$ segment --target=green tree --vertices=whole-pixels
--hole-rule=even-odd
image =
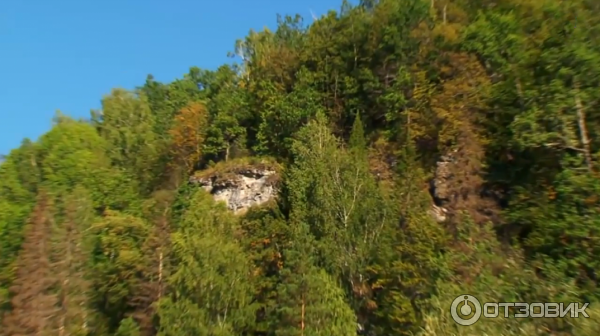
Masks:
[[[109,320],[109,328],[116,328],[120,320],[126,315],[132,313],[133,308],[131,303],[140,279],[139,271],[144,265],[143,260],[142,245],[148,234],[149,226],[143,219],[132,215],[116,211],[106,210],[101,219],[92,225],[90,232],[94,234],[93,249],[93,271],[95,275],[92,283],[94,303],[99,307],[99,312]]]
[[[116,332],[114,336],[140,336],[140,333],[139,328],[137,324],[133,318],[129,317],[129,318],[124,319],[120,322],[119,327]]]
[[[398,172],[393,195],[388,201],[388,208],[397,220],[397,225],[389,226],[381,233],[381,241],[378,245],[373,262],[369,266],[370,278],[374,280],[371,284],[374,291],[374,303],[377,307],[373,314],[375,332],[406,335],[417,331],[422,319],[422,311],[427,310],[429,295],[436,289],[436,282],[443,269],[439,261],[442,249],[446,247],[447,234],[431,215],[432,201],[425,187],[426,183],[424,172],[419,167],[414,146],[409,145],[399,153]]]
[[[357,322],[355,314],[345,300],[343,291],[325,271],[316,267],[312,257],[315,253],[313,240],[306,224],[300,222],[295,225],[290,246],[284,252],[284,266],[281,272],[281,282],[277,289],[277,306],[278,324],[274,326],[275,334],[279,336],[296,335],[355,335]]]
[[[120,89],[114,89],[111,93],[103,98],[102,103],[101,122],[99,126],[100,134],[108,143],[107,152],[113,163],[126,171],[140,183],[143,188],[147,188],[151,178],[151,173],[157,158],[157,142],[154,130],[155,121],[145,95],[140,93],[136,94]]]
[[[85,186],[89,190],[95,207],[101,209],[109,206],[118,209],[122,209],[135,202],[135,184],[128,181],[125,175],[111,166],[111,162],[105,152],[110,146],[102,139],[91,125],[73,120],[58,114],[53,128],[41,137],[37,145],[39,165],[43,178],[42,184],[52,191],[65,194],[77,185]]]
[[[172,268],[170,255],[171,211],[171,206],[174,200],[174,191],[161,190],[154,193],[150,199],[144,203],[144,215],[152,225],[148,234],[145,238],[141,248],[142,258],[139,268],[139,280],[135,285],[130,302],[134,309],[133,316],[139,324],[141,335],[155,335],[156,305],[159,300],[167,294],[167,280]]]
[[[49,258],[51,250],[51,233],[54,211],[51,196],[42,191],[37,199],[36,205],[26,226],[23,244],[15,265],[17,269],[14,281],[10,289],[11,293],[11,311],[3,318],[2,335],[13,336],[29,334],[50,335],[53,331],[52,320],[56,313],[58,300],[52,291],[57,279],[52,272]]]
[[[289,242],[289,226],[283,214],[278,207],[254,207],[249,210],[242,220],[240,225],[244,235],[243,244],[248,255],[253,264],[252,281],[255,291],[253,296],[257,304],[256,322],[253,330],[257,333],[267,333],[278,323],[275,311],[277,307],[277,289],[280,279],[279,274],[283,265],[283,249]]]
[[[213,81],[208,88],[209,91],[208,96],[210,100],[209,106],[212,117],[211,125],[208,131],[208,137],[206,143],[206,152],[212,154],[215,159],[223,159],[226,161],[234,154],[242,154],[246,148],[247,132],[248,120],[250,117],[250,113],[248,109],[249,99],[247,91],[243,90],[239,83],[239,77],[236,73],[234,68],[227,66],[222,66],[216,72]]]
[[[249,260],[233,236],[236,229],[236,219],[220,204],[216,204],[205,191],[197,191],[194,196],[189,209],[186,213],[180,227],[172,234],[173,258],[177,267],[168,279],[169,284],[173,291],[171,295],[160,300],[158,306],[158,313],[161,323],[158,335],[170,336],[194,334],[199,335],[237,335],[253,323],[255,310],[252,304],[252,295],[253,286],[247,280],[251,273]]]
[[[15,276],[13,264],[17,256],[23,240],[23,227],[35,203],[35,195],[39,181],[34,182],[28,189],[28,181],[23,178],[38,176],[34,179],[39,179],[39,168],[34,144],[29,141],[24,141],[21,147],[12,151],[0,167],[0,252],[3,257],[0,260],[0,311],[8,310],[9,300],[9,287]],[[28,171],[31,175],[24,173]]]
[[[51,259],[53,272],[57,278],[57,292],[59,303],[59,309],[54,315],[54,326],[62,333],[69,335],[87,335],[90,326],[91,314],[90,271],[91,251],[85,233],[92,224],[94,213],[90,197],[83,187],[77,186],[71,194],[62,197],[61,202],[62,213],[57,216],[57,224],[53,227]]]
[[[370,252],[377,243],[380,231],[388,223],[385,216],[385,209],[381,207],[383,201],[373,177],[369,171],[366,153],[365,143],[359,120],[355,125],[351,154],[343,148],[340,140],[333,136],[327,126],[325,116],[321,114],[298,132],[293,148],[294,164],[290,169],[285,183],[290,195],[291,216],[294,220],[305,221],[314,235],[320,256],[319,264],[335,275],[342,275],[348,283],[356,281],[371,256]]]

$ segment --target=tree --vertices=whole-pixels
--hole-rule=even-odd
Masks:
[[[208,126],[208,112],[204,104],[195,102],[188,105],[181,109],[175,117],[174,125],[169,132],[172,138],[172,147],[171,152],[173,156],[175,164],[181,165],[184,169],[186,173],[190,173],[199,161],[203,153],[203,144],[206,137],[206,129]]]
[[[372,305],[378,308],[372,312],[372,321],[377,321],[371,327],[375,333],[408,335],[417,331],[421,323],[422,312],[428,310],[428,296],[436,289],[436,281],[443,267],[439,262],[441,250],[445,248],[449,237],[442,227],[437,224],[430,214],[432,203],[426,188],[425,174],[419,166],[419,162],[415,152],[415,146],[409,144],[398,154],[397,176],[394,182],[394,192],[386,201],[391,216],[397,223],[385,227],[368,268],[368,277],[373,280],[370,284],[374,293]]]
[[[279,274],[283,265],[283,249],[289,242],[289,227],[281,211],[276,207],[253,207],[246,213],[240,224],[243,234],[243,246],[254,267],[252,273],[252,283],[255,289],[253,296],[257,304],[257,310],[255,324],[253,329],[255,333],[268,333],[276,323],[277,318],[274,313],[277,306],[277,286],[279,282]]]
[[[149,106],[147,98],[142,92],[137,94],[121,89],[114,89],[111,93],[103,98],[102,102],[101,123],[99,127],[100,134],[108,143],[108,154],[114,164],[129,172],[136,180],[140,181],[142,188],[148,188],[151,181],[151,174],[157,159],[157,139],[154,130],[155,121]]]
[[[101,219],[95,222],[90,229],[94,238],[91,243],[94,251],[93,260],[94,258],[93,271],[95,275],[92,283],[94,304],[99,306],[99,312],[108,319],[109,328],[116,328],[119,322],[127,315],[133,312],[132,299],[139,284],[140,278],[140,270],[144,267],[142,248],[143,243],[148,235],[149,228],[147,222],[140,218],[126,213],[106,209]]]
[[[148,235],[145,239],[141,248],[143,255],[139,266],[140,272],[140,278],[133,289],[131,304],[134,308],[133,316],[138,322],[140,332],[144,335],[155,335],[156,304],[167,292],[167,281],[171,270],[170,259],[170,238],[171,230],[170,221],[171,215],[170,211],[174,196],[172,191],[161,190],[154,193],[145,205],[145,217],[151,221],[152,226]]]
[[[315,237],[323,260],[318,261],[333,274],[342,274],[368,260],[369,250],[375,244],[380,228],[386,224],[381,212],[372,210],[381,199],[373,177],[369,172],[366,151],[364,137],[361,133],[360,121],[355,124],[356,128],[352,136],[353,141],[350,153],[342,147],[340,140],[333,136],[327,126],[325,116],[321,114],[298,132],[293,146],[294,164],[290,169],[285,188],[290,191],[291,217],[295,220],[306,221]],[[358,274],[345,274],[351,277]],[[351,273],[358,272],[355,268]]]
[[[216,204],[206,192],[200,190],[195,193],[190,207],[177,231],[172,234],[173,257],[177,267],[167,281],[174,292],[158,302],[158,313],[161,323],[159,336],[196,335],[210,335],[229,336],[238,335],[253,322],[255,310],[251,303],[253,286],[247,281],[251,271],[249,260],[232,235],[236,232],[235,220],[222,204]]]
[[[301,335],[312,336],[323,335],[346,336],[355,335],[357,322],[355,314],[345,300],[343,291],[325,271],[316,267],[312,257],[315,253],[313,242],[306,223],[297,223],[290,247],[284,251],[284,266],[281,272],[281,282],[277,289],[277,299],[278,303],[276,311],[278,315],[277,325],[273,327],[276,336]]]
[[[148,103],[154,119],[154,132],[159,138],[163,138],[163,141],[168,141],[168,135],[168,131],[170,128],[173,120],[173,116],[176,111],[169,106],[168,93],[169,86],[165,84],[156,81],[152,75],[148,75],[144,84],[140,89],[148,99]]]
[[[78,185],[71,194],[64,197],[61,203],[64,208],[60,223],[54,227],[52,257],[52,268],[57,277],[57,291],[60,307],[54,318],[60,335],[85,335],[89,332],[90,310],[90,295],[89,264],[90,260],[89,240],[85,239],[84,233],[91,225],[93,218],[93,210],[91,201],[86,190]]]
[[[205,147],[205,152],[211,159],[228,161],[232,156],[243,154],[246,149],[247,141],[248,128],[252,119],[249,108],[250,102],[248,92],[242,88],[239,82],[240,80],[235,66],[224,65],[211,74],[210,79],[205,84],[206,96],[211,117],[210,126],[208,129]]]
[[[365,136],[363,124],[361,118],[360,113],[357,113],[355,119],[350,136],[348,143],[350,149],[364,155],[367,148],[367,142]]]
[[[287,158],[290,153],[292,144],[291,141],[292,135],[297,131],[319,112],[323,112],[321,107],[318,103],[319,99],[318,92],[311,87],[312,79],[312,74],[305,69],[300,69],[297,74],[298,80],[295,84],[290,94],[275,91],[270,95],[265,103],[265,108],[261,110],[260,123],[258,128],[256,149],[260,152],[271,152]]]
[[[35,204],[35,198],[40,179],[39,165],[37,159],[37,152],[35,144],[30,141],[25,140],[20,148],[13,150],[0,167],[0,213],[0,253],[2,257],[0,261],[0,311],[8,310],[10,301],[9,290],[10,285],[14,278],[14,263],[23,241],[23,227]],[[0,312],[0,324],[2,318]]]
[[[600,58],[600,1],[592,0],[360,0],[306,21],[299,16],[278,16],[276,30],[251,31],[234,45],[239,64],[222,65],[212,72],[195,67],[171,82],[160,83],[149,75],[142,87],[133,91],[117,89],[102,99],[102,110],[93,112],[91,123],[57,113],[50,130],[34,141],[26,140],[0,162],[0,300],[1,332],[12,336],[85,334],[103,336],[165,336],[410,335],[523,335],[597,336],[599,291],[600,215]],[[463,329],[448,314],[449,303],[466,291],[487,302],[590,302],[590,319],[488,319]],[[267,189],[277,199],[235,215],[213,199],[244,197]],[[267,156],[278,163],[276,175],[264,176],[265,167],[255,155]],[[194,169],[205,169],[203,186],[185,181]]]
[[[16,263],[17,270],[15,279],[10,289],[12,295],[11,304],[11,310],[3,320],[3,335],[9,336],[28,335],[53,335],[56,326],[52,324],[52,318],[57,312],[58,299],[51,289],[56,283],[56,279],[52,274],[49,256],[51,251],[51,244],[50,239],[53,222],[53,206],[51,197],[42,190],[38,196],[36,205],[26,226],[26,232],[24,241]]]
[[[52,191],[63,194],[69,193],[78,185],[83,185],[89,192],[95,208],[101,209],[109,206],[115,209],[122,209],[134,203],[137,184],[132,182],[130,178],[120,170],[112,167],[107,152],[110,146],[97,132],[91,125],[68,118],[59,114],[52,129],[41,137],[37,144],[37,163],[43,178],[42,185]]]

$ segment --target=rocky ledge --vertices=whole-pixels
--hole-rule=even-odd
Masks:
[[[228,208],[237,214],[246,212],[248,208],[266,203],[275,198],[277,191],[277,186],[279,179],[279,175],[276,169],[267,165],[262,164],[254,166],[232,167],[212,172],[201,172],[191,177],[190,182],[200,186],[213,195],[215,200],[225,202]]]

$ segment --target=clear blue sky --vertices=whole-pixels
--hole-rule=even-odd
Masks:
[[[56,109],[75,117],[87,117],[91,109],[100,108],[100,98],[115,87],[133,88],[143,84],[147,74],[153,74],[158,81],[170,81],[185,74],[190,66],[212,69],[231,61],[226,56],[228,51],[232,51],[235,40],[244,37],[250,29],[275,28],[277,14],[301,14],[307,22],[312,22],[311,9],[318,17],[331,9],[339,10],[342,0],[85,0],[1,0],[0,5],[0,154],[7,154],[26,137],[34,140],[51,127],[51,121]]]

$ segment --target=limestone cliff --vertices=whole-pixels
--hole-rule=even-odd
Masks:
[[[215,170],[202,171],[197,173],[190,178],[190,182],[200,186],[213,195],[215,200],[225,202],[228,208],[237,214],[245,213],[250,207],[263,204],[275,198],[277,194],[277,187],[279,180],[279,174],[276,168],[272,165],[261,163],[259,164],[235,164]]]
[[[264,204],[272,200],[277,196],[280,173],[278,167],[274,164],[260,162],[256,163],[248,163],[230,162],[215,168],[196,172],[188,181],[203,188],[212,195],[216,201],[223,201],[231,211],[237,214],[243,214],[252,206]],[[429,212],[435,220],[441,223],[447,219],[448,210],[445,206],[449,198],[447,185],[452,176],[448,167],[452,162],[452,155],[441,157],[432,182],[431,194],[435,202]],[[391,169],[396,163],[391,162]]]

